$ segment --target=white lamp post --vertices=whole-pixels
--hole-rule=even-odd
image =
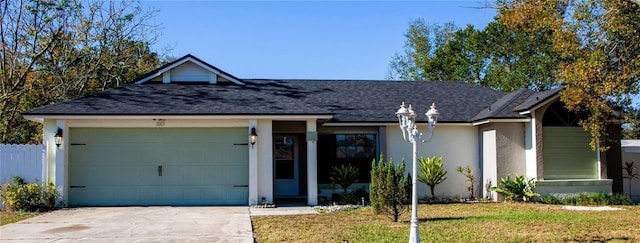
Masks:
[[[412,144],[413,148],[412,175],[412,206],[410,235],[409,242],[414,243],[420,242],[419,235],[417,208],[418,204],[417,187],[418,176],[417,175],[418,171],[417,156],[417,142],[421,141],[425,143],[429,142],[432,138],[439,114],[434,103],[432,104],[430,109],[426,114],[428,121],[429,136],[426,140],[422,138],[422,133],[419,132],[415,123],[417,116],[411,105],[407,108],[403,102],[396,114],[398,117],[400,126],[404,140]]]

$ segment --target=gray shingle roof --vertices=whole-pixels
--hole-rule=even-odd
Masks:
[[[548,102],[550,98],[551,98],[563,90],[563,86],[559,88],[553,89],[536,93],[535,93],[531,95],[517,106],[513,109],[516,111],[523,111],[531,109],[536,106],[540,104]]]
[[[517,111],[529,109],[554,96],[560,89],[537,93],[529,90],[522,90],[507,94],[487,88],[480,87],[462,82],[421,82],[338,80],[298,80],[240,79],[217,68],[191,55],[187,55],[149,73],[138,80],[155,75],[158,71],[190,58],[234,79],[241,80],[245,85],[199,83],[165,84],[154,82],[139,84],[130,84],[66,101],[29,110],[22,114],[36,117],[52,115],[79,116],[98,116],[183,115],[332,115],[331,121],[344,123],[355,122],[378,123],[396,122],[395,112],[403,101],[413,105],[418,115],[418,121],[426,122],[425,113],[434,101],[441,114],[439,122],[464,123],[487,119],[521,118],[526,117]]]
[[[245,85],[177,84],[130,84],[66,101],[29,110],[23,115],[210,115],[258,115],[271,114],[276,115],[315,114],[320,115],[333,114],[332,122],[396,122],[395,113],[401,102],[411,103],[419,114],[418,121],[426,121],[425,113],[434,101],[441,113],[440,122],[468,122],[489,105],[506,95],[497,91],[460,82],[414,82],[380,81],[326,80],[278,80],[244,79]]]

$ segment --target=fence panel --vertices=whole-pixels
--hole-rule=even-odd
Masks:
[[[28,182],[35,182],[40,183],[45,181],[46,171],[45,161],[46,151],[46,145],[29,145],[7,144],[0,144],[0,185],[11,181],[13,176],[19,176],[23,178]]]

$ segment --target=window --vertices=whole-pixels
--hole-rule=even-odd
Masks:
[[[366,183],[370,182],[370,172],[372,160],[377,157],[377,142],[375,134],[331,134],[327,135],[320,135],[318,142],[319,153],[318,158],[318,183],[331,183],[329,175],[333,167],[343,164],[350,164],[359,169],[359,177],[358,182],[362,183]]]
[[[376,146],[375,141],[375,135],[371,134],[344,134],[340,135],[336,135],[336,158],[344,159],[345,158],[366,158],[375,157],[375,150]]]

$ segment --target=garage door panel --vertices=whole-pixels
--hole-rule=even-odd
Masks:
[[[228,181],[229,184],[234,185],[247,185],[248,179],[248,173],[242,173],[238,171],[241,170],[248,171],[248,167],[244,166],[225,166],[224,175],[225,173],[225,181]]]
[[[236,188],[228,190],[227,191],[227,199],[225,200],[232,201],[240,201],[245,199],[248,195],[248,188],[247,188],[239,187],[241,188]]]
[[[70,143],[81,143],[86,145],[70,147],[70,184],[85,188],[71,188],[69,197],[70,205],[217,205],[246,204],[248,200],[248,188],[237,188],[233,186],[248,184],[248,146],[239,145],[247,142],[246,128],[224,128],[172,129],[164,128],[142,129],[121,129],[70,128]],[[158,166],[162,166],[161,175]]]

